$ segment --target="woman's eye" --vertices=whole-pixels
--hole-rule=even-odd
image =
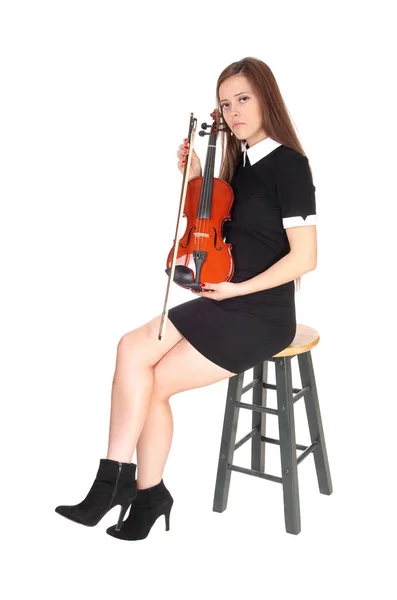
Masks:
[[[221,103],[221,109],[223,109],[227,103],[223,103],[222,105]],[[247,97],[242,97],[238,100],[246,99],[250,99]]]

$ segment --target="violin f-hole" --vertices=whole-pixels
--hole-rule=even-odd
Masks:
[[[180,243],[179,245],[181,248],[185,248],[189,245],[190,241],[190,239],[192,231],[196,229],[196,226],[192,226],[189,231],[188,234],[188,236],[187,243],[185,244]]]
[[[217,232],[215,227],[211,227],[210,230],[210,231],[213,230],[215,235],[214,236],[214,246],[215,250],[219,251],[222,250],[223,246],[216,247],[217,236]]]

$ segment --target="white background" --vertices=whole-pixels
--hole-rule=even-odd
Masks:
[[[189,2],[13,1],[0,3],[1,286],[2,505],[1,520],[5,597],[80,598],[154,597],[183,598],[262,596],[278,598],[395,597],[392,566],[395,526],[395,399],[395,257],[396,141],[393,48],[392,2]],[[196,113],[199,128],[215,107],[216,78],[227,65],[246,56],[258,57],[271,67],[312,168],[316,191],[318,222],[318,267],[303,277],[301,291],[296,294],[297,321],[317,328],[322,340],[312,353],[334,489],[331,497],[319,494],[312,455],[298,466],[303,531],[297,536],[285,533],[281,484],[232,472],[228,509],[222,515],[211,511],[228,380],[172,397],[175,433],[163,479],[175,499],[168,533],[161,516],[144,542],[117,541],[104,533],[118,518],[117,506],[94,528],[82,527],[55,514],[55,505],[81,502],[92,483],[101,458],[106,456],[111,386],[119,337],[161,313],[166,286],[165,261],[172,244],[182,179],[176,165],[176,149],[186,135],[190,112]],[[297,443],[309,443],[303,400],[296,404]],[[277,448],[269,447],[267,471],[280,476]],[[173,286],[171,306],[192,299],[191,293]],[[241,410],[237,440],[249,430],[251,414]],[[235,463],[248,467],[249,444],[235,454]],[[208,139],[196,136],[195,149],[204,162]],[[277,436],[276,417],[268,417],[269,435]],[[300,385],[294,358],[294,386]],[[273,391],[268,404],[275,407]]]

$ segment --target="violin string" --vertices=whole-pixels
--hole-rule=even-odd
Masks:
[[[216,141],[215,134],[211,134],[210,139],[209,148],[212,148],[209,152],[209,167],[208,172],[212,173],[212,177],[208,177],[207,181],[206,200],[206,211],[209,215],[209,219],[206,219],[205,226],[206,224],[206,235],[204,239],[205,241],[205,250],[208,251],[208,246],[210,242],[209,235],[209,223],[211,216],[211,214],[209,210],[212,204],[213,188],[214,182],[213,173],[214,175],[215,155],[215,149]]]
[[[212,197],[211,190],[213,193],[213,178],[207,177],[206,186],[205,205],[205,209],[208,214],[210,219],[211,215],[208,209],[211,207]],[[212,138],[216,137],[212,134],[210,137],[210,142],[208,146],[209,162],[208,169],[207,173],[213,173],[214,169],[214,149],[210,151],[210,148],[215,148],[215,140]],[[206,228],[204,241],[204,245],[205,251],[208,251],[208,247],[209,239],[207,236],[209,235],[209,219],[205,219],[205,224]]]
[[[208,162],[206,166],[208,167],[205,173],[207,176],[202,183],[203,192],[202,192],[204,212],[208,212],[208,210],[211,205],[212,200],[211,187],[213,192],[213,178],[208,177],[208,173],[213,173],[215,161],[215,150],[208,150],[207,157]],[[199,250],[208,252],[207,251],[209,240],[208,236],[209,232],[209,219],[199,218],[196,231],[198,234],[195,238],[194,250],[197,250],[197,245]],[[216,148],[216,139],[211,139],[216,137],[211,133],[208,148]]]
[[[209,154],[207,154],[207,168],[205,174],[205,179],[203,183],[203,211],[207,210],[206,209],[206,206],[208,190],[208,186],[209,158]],[[200,233],[204,233],[204,218],[200,219]],[[200,249],[203,250],[206,248],[203,248],[204,245],[202,241],[204,239],[202,235],[201,234],[199,238],[200,242]]]
[[[210,138],[208,148],[208,162],[207,177],[205,183],[204,209],[207,214],[210,202],[210,178],[208,174],[211,172],[212,164],[212,153],[210,149],[212,145],[211,142],[211,135]],[[201,238],[203,239],[202,250],[207,252],[207,236]],[[205,231],[205,228],[208,223],[208,219],[203,220],[203,233],[208,234],[208,225],[207,227],[207,231]]]
[[[209,168],[205,169],[204,177],[204,181],[202,183],[202,192],[201,196],[203,199],[203,209],[206,209],[206,204],[205,206],[207,196],[208,178],[207,176],[206,178],[206,173],[208,173],[208,169]],[[203,237],[201,234],[204,233],[204,223],[202,223],[203,219],[201,217],[198,221],[198,232],[199,234],[197,238],[198,240],[198,244],[199,250],[203,250],[203,245],[202,241]],[[207,154],[207,162],[209,157],[208,152]],[[206,165],[207,167],[208,165],[208,161]]]
[[[211,156],[212,165],[211,166],[212,179],[211,184],[211,196],[210,201],[211,209],[213,208],[212,203],[213,192],[214,184],[214,176],[215,160],[216,144],[216,140],[217,138],[215,133],[214,135],[213,146],[213,150]],[[214,236],[214,231],[213,234]]]

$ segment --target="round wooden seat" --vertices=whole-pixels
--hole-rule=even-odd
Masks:
[[[305,325],[297,324],[296,334],[291,344],[283,350],[272,357],[277,357],[292,356],[306,352],[312,349],[319,343],[320,337],[318,333],[315,329]]]

